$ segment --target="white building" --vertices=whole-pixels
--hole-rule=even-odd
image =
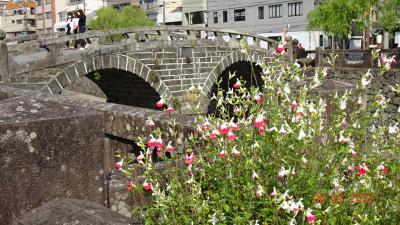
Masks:
[[[159,10],[157,17],[157,24],[162,25],[162,24],[167,25],[182,25],[182,0],[158,0]],[[164,17],[164,13],[165,11],[165,15]]]
[[[208,12],[208,26],[218,28],[230,28],[236,30],[260,35],[281,41],[282,35],[284,28],[288,27],[288,35],[299,40],[299,41],[306,50],[312,50],[318,47],[324,47],[329,48],[332,44],[332,38],[318,31],[312,32],[306,30],[307,24],[306,16],[318,3],[314,0],[217,0],[208,0],[207,4]]]

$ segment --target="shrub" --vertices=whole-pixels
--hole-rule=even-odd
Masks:
[[[396,124],[385,124],[383,115],[388,99],[379,93],[370,93],[368,86],[373,76],[368,72],[354,89],[336,93],[323,93],[323,87],[326,69],[318,69],[313,77],[308,78],[298,65],[276,59],[271,65],[263,65],[263,87],[252,87],[248,90],[244,88],[243,81],[238,80],[231,83],[228,91],[219,90],[216,95],[219,119],[211,115],[198,118],[196,131],[185,145],[178,146],[175,132],[171,129],[164,131],[154,127],[154,123],[149,123],[150,134],[138,142],[143,151],[135,160],[147,169],[141,181],[134,176],[128,190],[143,192],[151,191],[153,204],[141,209],[145,224],[395,224],[400,220],[399,155],[399,130]],[[118,161],[117,168],[124,169],[128,177],[136,174]],[[151,156],[154,150],[162,163],[153,164]],[[181,161],[184,166],[168,167],[162,165]],[[228,114],[227,105],[233,106],[234,117]],[[173,142],[166,144],[167,137]],[[175,126],[172,119],[169,126]],[[166,157],[166,151],[171,157]]]

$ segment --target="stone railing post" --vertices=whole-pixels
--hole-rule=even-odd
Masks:
[[[314,57],[315,63],[315,67],[320,67],[321,65],[321,61],[323,56],[321,54],[322,48],[320,47],[316,47],[315,50],[315,59]]]
[[[6,33],[2,30],[0,30],[0,83],[7,83],[9,79],[8,66],[8,51],[6,43],[2,40],[4,40],[6,36]]]

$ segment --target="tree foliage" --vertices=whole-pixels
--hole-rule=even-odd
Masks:
[[[380,26],[382,26],[386,31],[391,32],[395,31],[400,25],[400,0],[386,0],[384,5],[380,9],[383,16],[380,16],[378,21],[379,21]]]
[[[332,34],[337,37],[343,38],[347,38],[351,31],[352,25],[355,24],[357,28],[361,28],[366,27],[369,22],[369,12],[371,5],[375,3],[375,1],[365,0],[327,0],[322,4],[317,7],[310,12],[307,17],[309,30],[321,30],[326,33]]]
[[[90,20],[89,24],[92,30],[99,30],[119,28],[135,27],[146,26],[153,26],[154,22],[146,17],[146,14],[138,7],[126,6],[120,11],[111,7],[103,7],[97,11],[97,18]]]

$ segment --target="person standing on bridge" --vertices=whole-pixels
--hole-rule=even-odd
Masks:
[[[79,8],[78,12],[79,22],[78,24],[79,28],[79,33],[84,33],[86,30],[86,16],[81,8],[80,10]],[[82,47],[78,50],[85,50],[85,47],[86,43],[84,39],[79,39],[78,43],[79,42],[81,46]]]
[[[70,24],[72,32],[71,30],[72,35],[73,34],[77,34],[78,33],[79,25],[79,18],[77,12],[75,12],[74,11],[72,20]],[[72,43],[71,48],[77,48],[77,44],[76,37],[74,37],[73,44]]]
[[[67,21],[66,21],[67,23],[65,27],[66,35],[71,35],[72,33],[72,26],[71,28],[72,22],[72,13],[68,13]],[[66,44],[66,48],[69,48],[70,46],[70,41],[67,41]]]

